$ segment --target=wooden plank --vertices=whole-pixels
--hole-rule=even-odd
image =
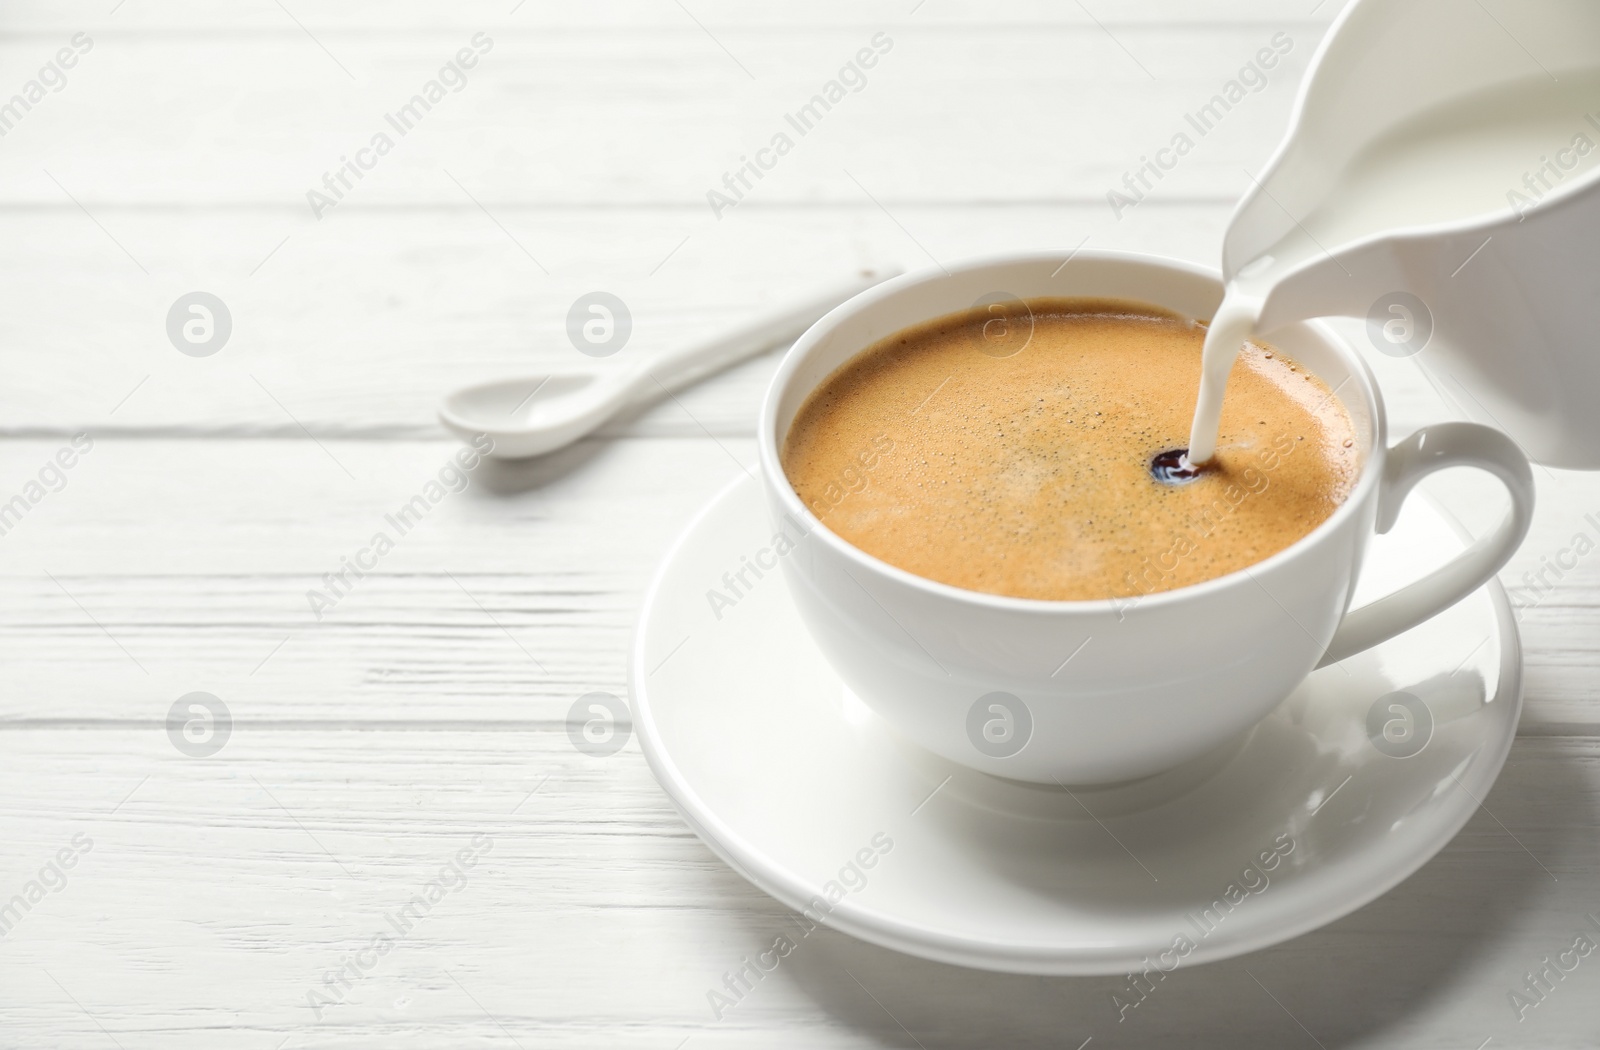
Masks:
[[[0,435],[128,434],[305,437],[434,437],[438,399],[459,385],[556,367],[625,367],[683,341],[701,337],[870,265],[931,266],[926,250],[942,262],[1016,249],[1085,247],[1145,251],[1214,264],[1227,209],[1152,204],[1115,221],[1097,207],[896,208],[892,219],[874,207],[743,211],[721,224],[697,213],[660,209],[583,212],[511,211],[500,219],[552,269],[547,278],[496,225],[474,209],[408,214],[351,211],[309,232],[271,213],[111,211],[100,218],[149,270],[148,277],[82,213],[12,214],[0,253],[0,280],[11,292],[0,318]],[[774,356],[681,395],[680,401],[610,428],[611,434],[690,436],[749,434]],[[577,353],[566,332],[566,314],[577,297],[598,287],[623,297],[633,316],[633,334],[623,351],[601,362]],[[215,356],[196,358],[177,352],[166,319],[178,297],[198,289],[220,296],[231,314],[233,335]],[[1397,433],[1439,412],[1441,403],[1411,363],[1368,353],[1383,382]],[[58,275],[65,265],[75,274],[68,297]]]
[[[408,205],[474,207],[467,193],[489,206],[684,207],[717,219],[707,196],[713,189],[756,204],[870,203],[868,193],[890,207],[917,202],[1106,202],[1106,193],[1151,157],[1163,162],[1152,188],[1170,199],[1235,200],[1281,136],[1294,93],[1321,27],[1279,23],[1104,31],[1091,24],[978,32],[905,25],[728,30],[718,34],[726,52],[670,4],[657,6],[679,29],[558,33],[470,28],[398,35],[368,30],[313,40],[268,5],[282,32],[208,37],[86,34],[74,68],[44,75],[51,82],[6,119],[0,166],[6,202],[94,212],[122,204],[185,211],[219,205],[273,208],[310,228],[354,209]],[[63,31],[0,40],[0,66],[13,70],[0,93],[21,92],[74,36]],[[400,111],[442,74],[438,94],[408,115]],[[470,68],[439,73],[464,47],[476,49]],[[1241,77],[1246,81],[1209,116],[1199,111]],[[860,69],[840,74],[865,48],[877,50]],[[1159,158],[1183,133],[1193,149]],[[749,157],[748,187],[727,188]],[[331,210],[307,198],[312,190],[337,198]],[[348,160],[347,189],[331,181]],[[1240,72],[1276,46],[1263,68]]]
[[[4,536],[5,588],[34,608],[8,607],[0,640],[9,682],[0,706],[10,718],[98,717],[160,719],[176,696],[200,688],[220,694],[245,717],[518,720],[553,717],[592,688],[625,693],[624,658],[639,595],[655,562],[695,510],[754,457],[749,442],[688,441],[588,443],[535,464],[478,467],[467,488],[430,506],[425,500],[458,449],[454,443],[331,443],[323,450],[308,442],[101,442],[72,469],[66,488],[48,495]],[[369,576],[327,582],[382,531],[393,544]],[[14,463],[48,460],[55,445],[13,442]],[[420,495],[427,512],[418,525],[399,516]],[[309,599],[314,587],[331,605]]]
[[[1482,811],[1441,855],[1383,899],[1322,930],[1244,959],[1177,971],[1125,1022],[1110,1001],[1122,978],[1045,979],[995,975],[918,961],[820,930],[725,1019],[713,1017],[705,992],[790,922],[785,911],[726,869],[689,834],[652,781],[634,742],[605,760],[575,754],[559,729],[407,732],[296,727],[239,730],[215,758],[185,758],[155,729],[0,731],[0,815],[8,832],[0,883],[8,898],[79,835],[92,844],[0,942],[1,1002],[8,1046],[110,1045],[99,1024],[124,1048],[506,1045],[541,1046],[812,1046],[923,1045],[1102,1046],[1312,1045],[1379,1046],[1576,1045],[1593,1021],[1589,960],[1518,1021],[1507,994],[1582,930],[1600,887],[1595,815],[1600,802],[1600,739],[1523,739]],[[353,956],[463,848],[475,863],[393,946],[316,1012],[307,997]]]

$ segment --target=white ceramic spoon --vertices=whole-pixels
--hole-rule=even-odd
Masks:
[[[770,348],[791,341],[827,312],[860,292],[900,273],[898,269],[864,271],[852,280],[714,338],[641,360],[634,367],[608,375],[594,368],[553,371],[465,387],[445,397],[440,410],[441,423],[466,441],[485,434],[493,441],[492,457],[521,458],[546,454],[578,440],[624,408],[646,404]]]

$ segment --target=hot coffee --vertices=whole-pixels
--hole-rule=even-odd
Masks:
[[[801,408],[784,442],[781,461],[792,487],[828,528],[863,551],[918,576],[973,590],[1032,599],[1106,599],[1171,590],[1246,568],[1289,546],[1327,519],[1348,495],[1359,473],[1361,454],[1349,414],[1323,382],[1268,345],[1247,344],[1228,380],[1217,455],[1198,473],[1180,456],[1190,430],[1206,325],[1142,304],[1098,300],[1036,299],[977,308],[899,332],[862,351],[820,385]]]

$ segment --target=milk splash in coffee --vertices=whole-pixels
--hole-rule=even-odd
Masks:
[[[1243,267],[1228,285],[1203,346],[1203,369],[1189,445],[1189,462],[1204,465],[1215,455],[1222,402],[1229,371],[1277,281],[1310,260],[1385,231],[1505,216],[1521,217],[1563,186],[1571,185],[1600,162],[1600,69],[1563,73],[1559,79],[1542,76],[1458,98],[1401,123],[1350,162],[1320,206],[1267,251]]]

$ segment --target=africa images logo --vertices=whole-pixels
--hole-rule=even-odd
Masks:
[[[1026,745],[1031,737],[1033,726],[1031,711],[1021,699],[1013,694],[995,690],[979,698],[969,708],[966,721],[966,730],[969,741],[981,754],[993,758],[1009,758],[1019,753]]]

